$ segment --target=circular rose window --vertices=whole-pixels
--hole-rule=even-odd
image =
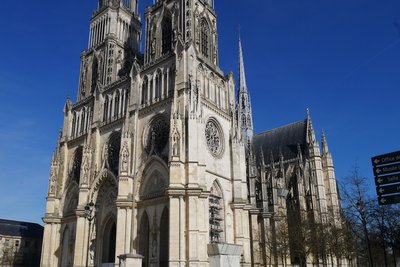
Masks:
[[[208,149],[212,155],[217,157],[221,155],[223,151],[223,137],[222,132],[218,124],[213,120],[210,120],[206,123],[205,132],[206,141]]]

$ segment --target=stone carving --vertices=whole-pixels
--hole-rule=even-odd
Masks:
[[[108,153],[108,148],[107,144],[104,144],[102,154],[103,167],[108,167],[108,161],[107,163]]]
[[[198,103],[199,91],[199,87],[198,85],[199,81],[197,79],[195,83],[193,83],[192,76],[193,75],[189,75],[190,94],[190,111],[192,114],[196,114],[198,109]]]
[[[120,4],[120,0],[112,0],[112,3],[113,7],[119,7]]]
[[[146,147],[145,149],[148,155],[156,154],[157,155],[161,156],[165,154],[165,149],[168,142],[169,134],[169,126],[167,122],[164,118],[157,118],[151,125],[148,130],[146,143]]]
[[[88,181],[88,175],[90,166],[89,165],[89,157],[90,156],[86,155],[83,160],[82,171],[83,183],[87,183]]]
[[[122,153],[122,157],[121,172],[127,173],[128,171],[128,163],[130,154],[129,152],[128,143],[126,142],[125,141],[123,146]]]
[[[154,171],[150,176],[148,176],[145,182],[141,191],[141,197],[147,198],[156,197],[163,194],[167,185],[167,183],[165,180],[158,171]]]
[[[213,156],[219,156],[222,151],[222,146],[221,133],[218,126],[217,125],[213,120],[209,120],[206,124],[205,130],[205,134],[207,146],[209,150]]]
[[[153,56],[156,52],[156,38],[154,37],[151,42],[151,53]]]
[[[91,228],[91,235],[90,240],[91,242],[89,247],[90,263],[92,267],[94,264],[94,260],[96,249],[96,223],[92,223]]]
[[[176,125],[174,125],[173,133],[172,138],[172,143],[173,141],[172,148],[172,156],[177,157],[179,157],[180,153],[180,136]]]
[[[88,69],[88,65],[89,63],[87,59],[83,61],[82,71],[81,76],[81,81],[80,79],[81,85],[81,95],[84,96],[85,96],[86,92],[87,78]]]
[[[117,67],[117,71],[118,73],[121,69],[123,65],[123,57],[122,50],[118,50],[118,54],[116,60]]]

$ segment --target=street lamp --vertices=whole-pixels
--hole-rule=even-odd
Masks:
[[[91,223],[95,217],[95,205],[92,200],[90,202],[85,205],[84,209],[85,211],[84,216],[87,221],[88,219],[89,226],[88,230],[87,247],[87,253],[86,262],[86,266],[89,266],[88,263],[90,247],[89,242],[90,244],[91,227]]]

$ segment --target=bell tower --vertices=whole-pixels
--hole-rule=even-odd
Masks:
[[[137,12],[138,8],[138,0],[99,0],[97,9],[93,12],[90,25],[88,49],[81,54],[81,61],[78,97],[78,101],[92,95],[97,88],[102,88],[116,81],[120,78],[126,77],[129,73],[130,67],[135,57],[139,54],[141,35],[141,24],[140,17]]]

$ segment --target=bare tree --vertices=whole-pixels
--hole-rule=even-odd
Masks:
[[[373,201],[367,194],[367,187],[366,178],[360,176],[359,169],[356,165],[352,170],[350,176],[346,180],[347,182],[343,185],[341,190],[343,198],[344,209],[346,217],[352,221],[356,224],[352,227],[353,233],[357,235],[360,229],[356,229],[359,225],[363,234],[363,238],[365,241],[369,266],[373,267],[373,257],[371,247],[369,232],[369,228],[371,224],[373,215]]]

